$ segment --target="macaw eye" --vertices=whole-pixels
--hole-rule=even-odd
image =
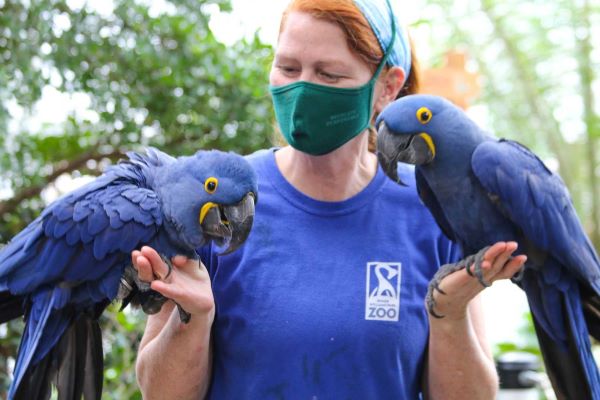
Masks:
[[[419,122],[423,124],[427,124],[432,118],[432,114],[430,110],[426,107],[422,107],[417,111],[416,115]]]
[[[214,193],[216,191],[218,184],[218,179],[214,177],[209,177],[205,182],[205,190],[210,194]]]

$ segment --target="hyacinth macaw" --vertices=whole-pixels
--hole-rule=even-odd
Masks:
[[[499,241],[516,241],[519,246],[518,254],[527,254],[528,259],[521,273],[513,279],[525,292],[529,303],[547,372],[559,399],[600,399],[600,374],[591,352],[589,335],[600,340],[600,261],[576,214],[569,194],[561,178],[549,170],[540,159],[525,147],[513,141],[496,139],[488,135],[459,108],[438,96],[412,95],[397,100],[384,109],[376,121],[378,129],[378,158],[383,168],[392,179],[398,181],[397,162],[414,164],[418,193],[446,235],[461,246],[464,254],[472,255],[456,265],[443,266],[431,282],[427,299],[429,311],[436,316],[432,294],[443,277],[456,270],[474,265],[473,273],[485,285],[480,266],[485,248]]]
[[[41,399],[50,397],[52,380],[56,383],[59,399],[100,399],[102,390],[103,362],[101,334],[97,319],[109,303],[119,296],[125,304],[138,301],[149,314],[158,311],[165,299],[139,280],[131,264],[131,251],[145,245],[153,246],[166,261],[179,254],[198,259],[195,250],[211,241],[226,248],[224,254],[233,251],[245,241],[252,226],[257,189],[256,177],[249,163],[239,155],[217,151],[199,151],[195,155],[175,158],[152,148],[146,154],[128,153],[129,159],[109,168],[102,176],[50,204],[37,218],[0,250],[0,324],[24,314],[26,322],[8,395],[8,399]],[[180,316],[185,323],[190,316],[180,308]]]

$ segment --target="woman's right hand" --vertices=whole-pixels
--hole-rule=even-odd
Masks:
[[[173,269],[169,275],[169,268],[154,249],[148,246],[144,246],[139,250],[132,251],[132,264],[137,271],[139,279],[150,283],[152,289],[175,302],[191,315],[199,315],[208,316],[211,323],[214,318],[214,301],[209,274],[205,267],[199,260],[189,259],[184,256],[176,256],[172,258]]]

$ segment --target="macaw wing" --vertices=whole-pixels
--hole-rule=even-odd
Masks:
[[[560,177],[549,170],[539,158],[525,147],[514,141],[501,140],[485,142],[479,145],[473,154],[471,161],[473,171],[485,189],[493,196],[498,198],[498,203],[503,211],[523,232],[534,245],[550,254],[582,280],[590,283],[600,293],[600,263],[597,255],[582,227],[574,208],[568,191]]]
[[[456,241],[456,236],[449,223],[444,212],[431,188],[417,167],[415,170],[415,176],[418,194],[421,199],[433,216],[436,222],[444,234],[452,241]]]
[[[20,235],[14,238],[7,253],[0,252],[0,290],[8,290],[14,294],[30,293],[41,285],[61,283],[93,290],[92,297],[114,297],[117,288],[114,284],[122,273],[122,268],[113,268],[117,265],[124,266],[129,259],[129,253],[142,244],[150,242],[159,232],[163,220],[160,205],[155,193],[128,182],[114,182],[103,188],[89,192],[78,198],[68,197],[55,204]]]

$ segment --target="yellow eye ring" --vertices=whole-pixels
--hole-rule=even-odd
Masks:
[[[218,186],[218,179],[214,177],[209,177],[211,178],[206,179],[204,186],[205,190],[210,194],[214,193],[216,190]]]
[[[433,115],[431,111],[426,107],[422,107],[417,110],[416,114],[418,121],[422,124],[427,124],[432,119]]]

